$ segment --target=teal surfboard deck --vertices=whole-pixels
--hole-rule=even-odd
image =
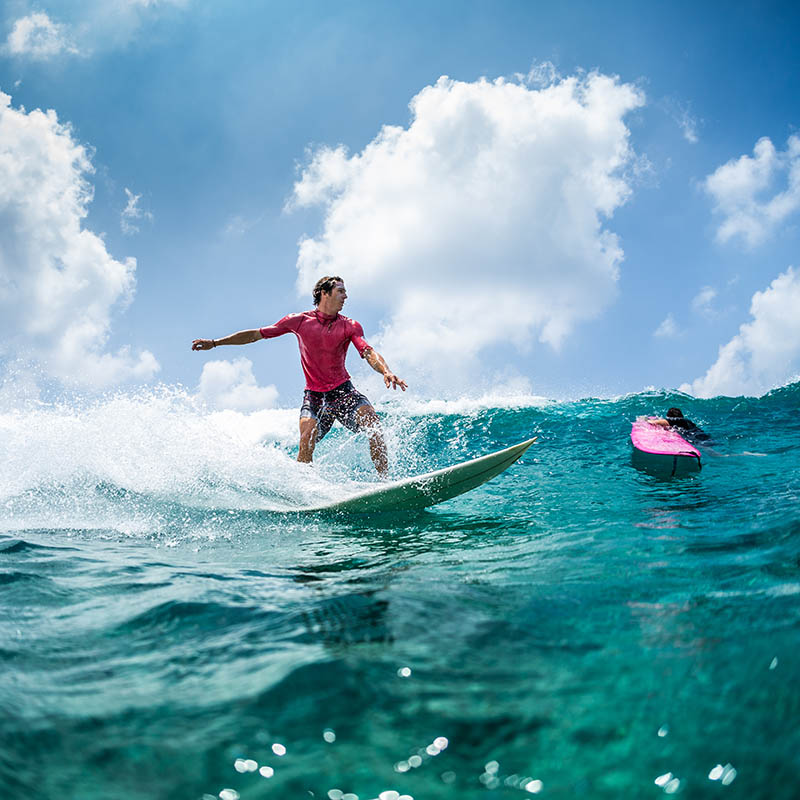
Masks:
[[[421,475],[399,480],[386,484],[381,484],[340,501],[298,509],[303,513],[320,512],[333,512],[362,514],[366,513],[397,512],[422,509],[440,503],[474,489],[501,473],[518,460],[537,439],[533,438],[499,451],[448,467]]]

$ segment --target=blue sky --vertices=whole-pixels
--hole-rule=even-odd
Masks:
[[[432,397],[496,390],[562,398],[680,387],[699,395],[761,393],[800,374],[800,103],[796,86],[800,16],[793,3],[465,2],[225,4],[196,0],[93,0],[81,3],[10,0],[0,20],[0,201],[0,369],[16,377],[22,367],[57,384],[95,389],[158,382],[183,384],[220,407],[296,406],[303,385],[293,337],[202,354],[189,352],[190,340],[271,323],[287,312],[309,308],[307,285],[330,268],[344,275],[351,296],[344,312],[362,321],[369,338],[416,392]],[[358,384],[376,390],[353,352],[347,364]]]

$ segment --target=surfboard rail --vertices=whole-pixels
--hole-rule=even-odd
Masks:
[[[359,514],[417,510],[440,503],[469,491],[492,479],[516,462],[538,438],[534,437],[499,451],[420,475],[402,479],[370,488],[339,501],[297,509],[303,513],[354,513]]]

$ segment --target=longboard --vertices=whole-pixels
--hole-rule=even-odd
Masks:
[[[651,423],[646,419],[639,419],[633,423],[631,431],[631,440],[634,464],[647,470],[674,475],[701,471],[701,456],[699,450],[673,430]]]
[[[536,437],[496,452],[448,467],[417,476],[398,480],[387,484],[381,484],[340,501],[297,509],[302,512],[378,513],[384,512],[416,510],[432,506],[476,488],[502,472],[518,460],[529,447],[536,441]]]

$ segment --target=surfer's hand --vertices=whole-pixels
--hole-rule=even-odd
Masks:
[[[197,339],[192,342],[192,351],[203,350],[208,350],[213,349],[216,345],[215,340],[211,339]]]
[[[391,388],[395,389],[399,386],[404,392],[407,387],[406,383],[391,372],[388,371],[383,374],[385,384],[387,388]]]

